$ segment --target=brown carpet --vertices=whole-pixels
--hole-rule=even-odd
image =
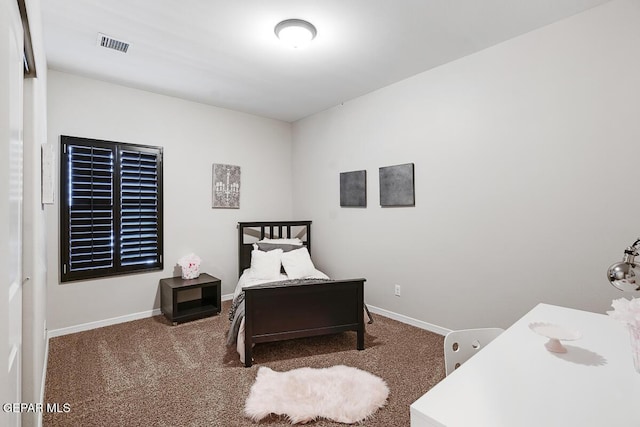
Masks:
[[[444,377],[443,337],[375,314],[374,323],[366,326],[365,351],[355,350],[356,335],[352,332],[328,336],[256,345],[254,352],[255,364],[250,368],[244,368],[234,350],[225,346],[225,335],[230,324],[226,316],[230,302],[226,301],[220,315],[173,326],[162,316],[158,316],[50,339],[44,403],[69,403],[71,411],[64,413],[44,413],[44,426],[288,426],[286,419],[273,415],[259,423],[254,423],[243,416],[244,403],[260,366],[267,366],[279,372],[306,366],[319,368],[341,364],[366,370],[384,379],[391,389],[387,405],[365,422],[365,426],[410,426],[409,405]],[[319,419],[310,426],[339,426],[344,425]]]

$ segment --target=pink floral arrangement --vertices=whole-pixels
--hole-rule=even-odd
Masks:
[[[640,329],[640,298],[633,298],[629,300],[625,298],[621,298],[612,301],[613,310],[607,312],[608,315],[617,320],[627,324],[634,328]]]
[[[635,370],[640,374],[640,298],[633,298],[630,300],[623,298],[612,300],[612,306],[614,310],[606,312],[609,316],[628,325],[631,342],[631,348]]]
[[[182,269],[182,278],[187,279],[193,279],[199,277],[199,270],[201,262],[201,258],[194,254],[191,253],[182,257],[178,261],[178,265],[180,265]]]

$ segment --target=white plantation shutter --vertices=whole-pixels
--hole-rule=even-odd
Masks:
[[[100,277],[138,271],[162,269],[162,148],[150,147],[81,138],[62,136],[61,177],[61,240],[62,282],[67,281]]]

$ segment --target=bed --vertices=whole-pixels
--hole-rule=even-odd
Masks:
[[[252,253],[257,259],[267,255],[257,249],[257,243],[272,239],[279,242],[284,239],[299,240],[308,253],[311,254],[311,221],[278,221],[274,222],[238,222],[238,254],[240,279],[234,295],[233,311],[236,307],[239,294],[243,294],[243,318],[237,332],[237,349],[246,367],[252,366],[252,348],[256,344],[351,331],[357,332],[356,347],[359,351],[364,349],[364,318],[367,313],[364,303],[364,279],[332,280],[322,273],[303,278],[288,279],[283,268],[277,279],[270,281],[255,281],[247,285],[246,277],[252,266]],[[288,254],[305,252],[300,250]],[[285,255],[281,262],[285,265]],[[237,320],[230,317],[235,324]]]

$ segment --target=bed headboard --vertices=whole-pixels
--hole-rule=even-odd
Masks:
[[[245,269],[250,267],[251,263],[251,253],[254,243],[265,238],[299,238],[307,248],[311,255],[311,225],[312,221],[273,221],[271,222],[238,222],[239,272],[239,277]]]

